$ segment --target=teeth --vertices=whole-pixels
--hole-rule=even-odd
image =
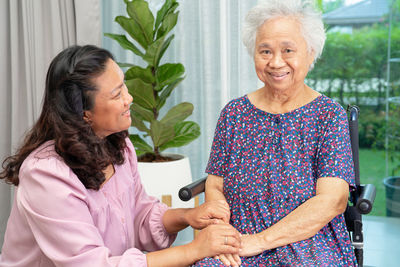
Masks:
[[[288,74],[289,73],[283,73],[279,74],[273,73],[270,75],[277,77],[281,77]]]

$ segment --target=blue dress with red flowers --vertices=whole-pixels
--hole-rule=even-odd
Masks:
[[[241,234],[251,234],[261,232],[279,221],[300,205],[315,195],[317,179],[321,177],[337,177],[345,180],[354,190],[354,172],[346,112],[338,103],[322,94],[311,102],[293,111],[282,114],[272,114],[256,108],[245,95],[228,103],[222,111],[218,121],[206,173],[224,177],[224,194],[231,210],[230,222]],[[258,255],[250,257],[242,257],[242,266],[356,266],[356,261],[346,228],[343,214],[336,217],[311,238],[284,246],[265,251]],[[206,258],[198,262],[193,266],[224,266],[219,259]]]

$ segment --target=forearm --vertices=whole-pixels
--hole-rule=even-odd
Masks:
[[[333,202],[334,201],[330,196],[318,195],[305,202],[277,223],[264,231],[258,234],[263,241],[263,250],[267,250],[303,240],[304,240],[313,236],[336,216],[343,212],[342,208],[337,208],[342,206],[341,204]]]
[[[165,249],[153,252],[146,254],[148,267],[159,266],[167,267],[169,266],[173,267],[188,266],[201,259],[197,254],[195,250],[191,249],[191,243],[186,245],[172,247]]]
[[[168,233],[176,233],[190,225],[195,229],[202,229],[208,226],[208,225],[217,223],[221,220],[224,222],[228,223],[230,214],[229,211],[229,207],[225,200],[211,201],[211,200],[203,204],[194,208],[180,209],[173,209],[167,210],[164,214],[163,219],[163,224]]]
[[[278,222],[267,229],[259,233],[242,236],[243,249],[240,253],[241,256],[251,256],[259,254],[266,250],[268,250],[304,240],[313,236],[336,216],[344,212],[347,204],[349,190],[348,185],[344,180],[333,177],[325,177],[317,179],[316,195],[303,203]]]
[[[186,208],[180,208],[176,209],[170,209],[165,212],[163,218],[163,224],[167,232],[172,234],[176,233],[185,228],[189,225],[187,218],[187,213],[192,209]]]
[[[212,175],[208,175],[206,182],[205,191],[205,201],[218,200],[222,200],[226,201],[226,199],[223,193],[223,177]]]

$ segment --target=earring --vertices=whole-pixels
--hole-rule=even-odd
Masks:
[[[86,111],[84,111],[83,114],[83,120],[90,125],[92,124],[92,122],[89,118],[86,113]]]

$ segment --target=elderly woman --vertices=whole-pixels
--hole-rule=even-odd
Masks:
[[[198,262],[196,266],[221,266],[225,265],[262,266],[356,266],[355,258],[348,235],[343,214],[345,210],[349,193],[354,188],[353,166],[346,114],[343,108],[333,100],[317,92],[305,84],[305,77],[322,51],[325,39],[325,35],[322,20],[309,1],[293,0],[268,0],[253,8],[247,15],[243,30],[243,40],[254,61],[257,75],[264,85],[260,89],[230,102],[222,110],[217,126],[208,165],[206,171],[209,175],[206,184],[206,201],[226,199],[231,211],[230,223],[242,234],[242,249],[238,255],[224,254]]]
[[[0,267],[16,266],[21,267],[69,267],[186,266],[202,258],[223,253],[238,253],[240,245],[239,233],[230,224],[215,224],[215,218],[228,222],[229,208],[225,202],[217,201],[190,209],[170,209],[155,198],[146,194],[137,171],[137,160],[134,148],[127,135],[127,130],[131,124],[130,105],[133,100],[124,83],[124,74],[108,51],[94,46],[71,46],[59,53],[53,60],[48,70],[43,107],[40,117],[29,133],[16,155],[8,157],[3,164],[4,169],[0,174],[0,178],[16,186],[14,201],[6,232],[0,260]],[[177,232],[189,225],[203,229],[192,243],[168,248],[174,240]],[[223,243],[229,235],[229,243]]]

